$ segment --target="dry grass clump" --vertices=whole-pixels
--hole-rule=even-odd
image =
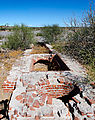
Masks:
[[[23,52],[20,50],[9,50],[11,51],[1,52],[0,55],[0,60],[8,58],[6,59],[10,58],[8,59],[13,58],[18,58],[18,56],[20,56]]]
[[[45,48],[47,47],[41,46],[34,46],[32,52],[29,54],[42,54],[49,53],[49,49]]]

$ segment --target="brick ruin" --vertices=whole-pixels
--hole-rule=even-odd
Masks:
[[[33,57],[31,67],[31,71],[69,71],[70,69],[68,67],[61,59],[57,54],[50,54],[52,55],[48,54],[44,54],[46,55],[39,55],[41,56],[36,55]]]
[[[9,75],[5,81],[4,80],[3,88],[6,94],[7,92],[11,94],[9,105],[8,113],[4,116],[8,119],[13,120],[94,120],[95,114],[95,101],[94,91],[95,89],[90,85],[86,85],[86,83],[85,83],[87,79],[82,75],[82,69],[77,68],[77,72],[73,70],[75,70],[74,65],[69,64],[68,65],[68,61],[64,60],[63,59],[58,53],[54,53],[52,49],[48,45],[44,47],[49,48],[50,52],[51,53],[37,54],[31,54],[32,49],[28,50],[26,50],[23,57],[18,61],[16,63],[12,68]],[[9,101],[6,101],[6,105],[7,103]],[[75,66],[77,66],[76,62]]]

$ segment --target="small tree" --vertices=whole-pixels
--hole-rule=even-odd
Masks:
[[[34,43],[33,34],[31,28],[28,27],[22,24],[21,26],[15,25],[13,28],[13,35],[12,33],[9,37],[8,35],[8,39],[7,42],[4,43],[6,46],[7,47],[10,49],[14,49],[17,50],[19,48],[23,50],[24,49],[29,48],[31,43]]]
[[[46,43],[51,43],[57,41],[60,37],[60,33],[61,35],[62,31],[60,27],[57,25],[55,24],[51,26],[50,25],[46,26],[42,29],[42,35],[45,40]]]

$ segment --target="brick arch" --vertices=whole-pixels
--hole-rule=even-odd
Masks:
[[[43,63],[43,64],[47,65],[51,62],[49,60],[42,59],[38,60],[38,61],[34,63],[34,65],[38,63]]]

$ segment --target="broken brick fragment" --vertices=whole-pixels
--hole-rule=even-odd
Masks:
[[[45,102],[46,96],[46,94],[42,94],[41,97],[42,102]]]
[[[40,120],[40,116],[35,116],[35,120]]]
[[[14,110],[14,115],[15,115],[19,112],[17,110]]]
[[[39,108],[39,101],[37,100],[35,100],[33,104],[33,107]]]
[[[46,84],[49,85],[50,84],[49,80],[46,80]]]
[[[33,97],[37,97],[37,94],[33,93],[32,95]]]
[[[31,111],[35,111],[35,109],[31,106],[29,107]]]
[[[33,101],[33,99],[30,95],[28,101],[30,103],[34,102]]]
[[[20,101],[21,99],[22,101],[23,97],[22,95],[18,95],[17,97],[16,95],[16,100]]]
[[[81,120],[77,117],[75,117],[74,120]]]
[[[50,95],[48,95],[47,102],[47,104],[52,104],[52,96]]]

